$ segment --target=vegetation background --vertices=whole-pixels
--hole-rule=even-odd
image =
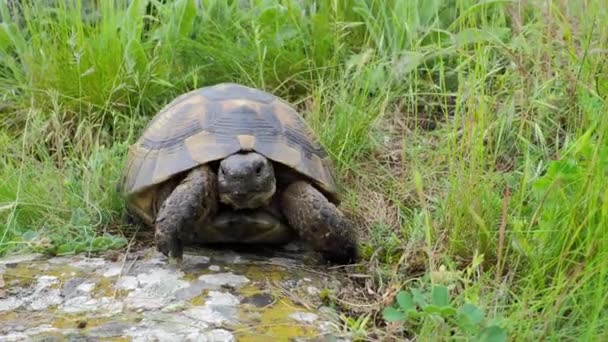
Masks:
[[[512,340],[595,340],[608,334],[608,127],[606,99],[608,92],[608,2],[601,0],[423,0],[221,1],[217,0],[47,1],[0,1],[0,254],[34,250],[57,254],[122,248],[128,241],[130,228],[121,221],[123,203],[114,188],[129,144],[136,139],[145,122],[177,94],[202,86],[229,81],[258,87],[282,96],[299,108],[335,160],[347,210],[360,222],[364,260],[358,270],[371,276],[362,280],[360,293],[345,294],[330,288],[330,298],[344,313],[345,329],[358,339],[381,339],[393,336],[415,336],[421,340],[481,338],[481,332],[454,324],[449,312],[416,316],[410,309],[412,297],[421,308],[420,292],[431,294],[437,303],[443,302],[441,289],[449,290],[450,302],[464,310],[475,324],[481,321],[480,310]],[[390,309],[396,299],[402,310]]]

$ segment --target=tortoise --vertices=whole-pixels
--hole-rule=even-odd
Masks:
[[[281,244],[300,239],[331,263],[350,263],[357,259],[357,241],[354,222],[338,208],[340,201],[329,155],[295,109],[284,100],[265,91],[234,83],[221,83],[189,91],[172,100],[151,119],[140,137],[130,148],[118,188],[126,198],[126,211],[128,216],[154,229],[156,249],[166,256],[182,262],[184,244],[242,243],[247,244]]]

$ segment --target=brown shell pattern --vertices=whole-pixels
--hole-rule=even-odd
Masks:
[[[179,96],[161,110],[150,122],[137,142],[130,147],[119,190],[138,198],[133,198],[137,210],[149,213],[150,203],[155,194],[155,186],[177,174],[202,164],[223,158],[242,150],[252,150],[307,176],[317,183],[325,192],[335,195],[336,187],[331,173],[329,158],[299,114],[288,104],[281,99],[264,91],[232,83],[225,83],[198,89]]]

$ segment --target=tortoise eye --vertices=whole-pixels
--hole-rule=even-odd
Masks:
[[[256,167],[256,174],[259,175],[260,175],[262,170],[262,166],[260,165]]]

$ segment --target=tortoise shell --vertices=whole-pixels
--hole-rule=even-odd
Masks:
[[[181,95],[169,103],[154,116],[139,139],[130,147],[119,188],[129,199],[129,207],[134,210],[148,222],[152,221],[154,201],[162,183],[183,172],[202,164],[220,160],[239,151],[254,151],[307,177],[334,203],[338,203],[336,187],[331,171],[330,159],[300,115],[287,102],[269,93],[234,83],[224,83],[198,89]]]

